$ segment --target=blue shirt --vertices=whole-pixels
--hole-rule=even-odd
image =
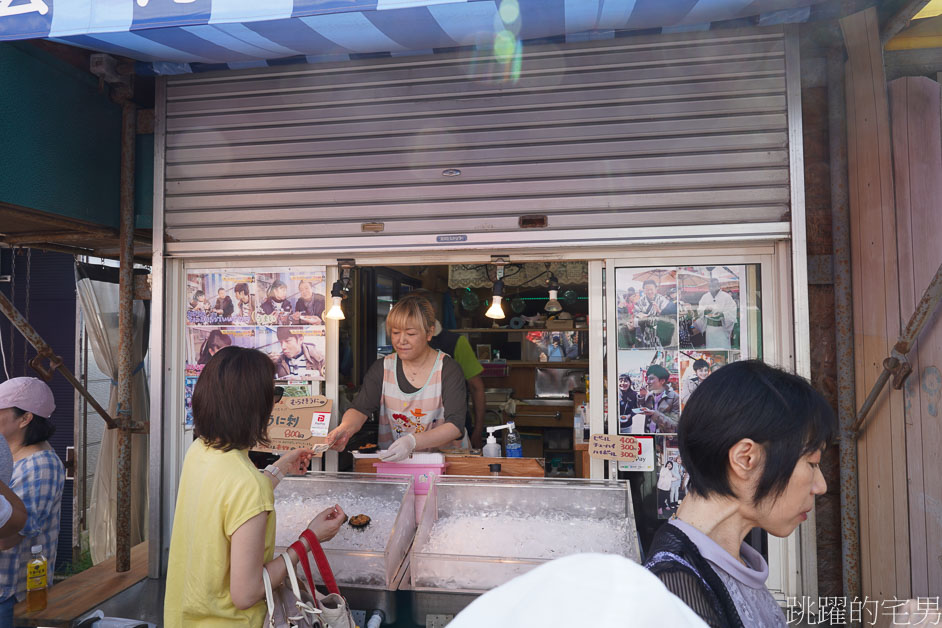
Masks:
[[[36,452],[14,463],[11,487],[24,503],[28,516],[25,526],[19,533],[23,538],[17,546],[0,552],[0,600],[6,599],[15,593],[20,601],[25,598],[26,578],[26,564],[30,559],[32,545],[41,545],[50,566],[50,574],[55,563],[60,522],[60,510],[66,470],[57,455],[52,449]]]

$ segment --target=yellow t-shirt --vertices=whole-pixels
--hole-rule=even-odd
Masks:
[[[232,534],[246,521],[264,511],[271,512],[267,522],[265,544],[265,561],[272,560],[275,540],[275,518],[272,486],[269,478],[255,469],[245,450],[222,451],[208,446],[199,438],[192,443],[185,457],[176,505],[169,555],[164,610],[164,626],[168,628],[180,627],[243,626],[254,628],[262,626],[267,611],[264,599],[248,610],[236,609],[230,595],[230,547]]]

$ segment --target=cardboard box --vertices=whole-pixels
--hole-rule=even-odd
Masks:
[[[281,453],[300,448],[311,448],[315,445],[326,442],[326,437],[329,430],[332,402],[324,396],[312,396],[308,397],[284,397],[274,407],[268,423],[268,437],[271,442],[269,447],[256,446],[253,450],[271,453]]]
[[[572,330],[574,326],[572,319],[565,320],[555,319],[553,320],[548,320],[546,323],[546,329],[551,330]]]

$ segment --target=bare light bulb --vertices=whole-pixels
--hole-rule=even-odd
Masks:
[[[562,306],[557,298],[558,290],[552,289],[549,292],[549,299],[544,308],[545,311],[553,313],[562,311]]]
[[[492,319],[502,319],[506,317],[502,309],[501,304],[502,296],[498,295],[493,295],[493,302],[486,312],[485,316]]]
[[[341,307],[342,297],[338,296],[332,296],[332,304],[325,316],[325,318],[335,320],[344,320],[345,316]]]

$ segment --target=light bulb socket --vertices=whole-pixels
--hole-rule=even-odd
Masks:
[[[559,283],[557,278],[554,273],[550,272],[550,276],[547,282],[547,286],[550,292],[554,292],[558,291],[559,287]]]

